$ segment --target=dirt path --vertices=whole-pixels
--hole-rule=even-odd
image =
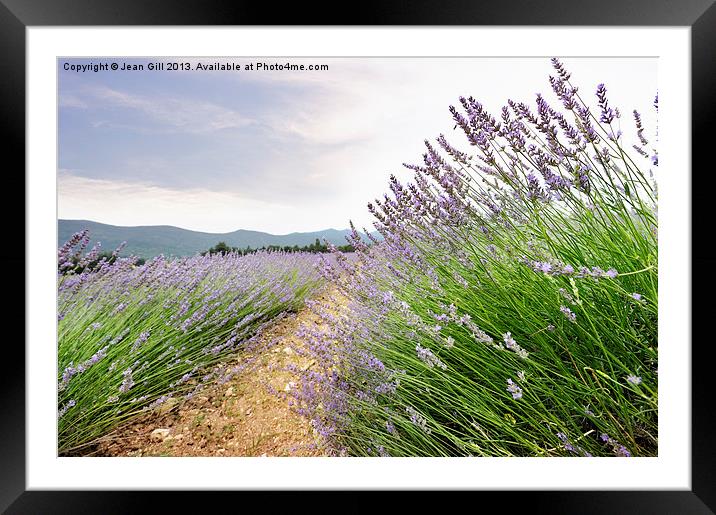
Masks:
[[[291,410],[285,400],[270,392],[268,384],[277,391],[288,391],[295,386],[298,377],[284,369],[287,364],[294,364],[302,369],[310,366],[311,362],[294,351],[304,344],[295,336],[300,324],[319,324],[319,318],[306,307],[296,314],[283,319],[260,335],[256,352],[238,357],[241,363],[252,362],[245,370],[224,384],[209,387],[190,400],[180,402],[162,413],[154,413],[137,420],[107,436],[92,455],[107,456],[323,456],[308,421]],[[341,298],[334,288],[330,288],[315,299],[335,309],[336,298]]]

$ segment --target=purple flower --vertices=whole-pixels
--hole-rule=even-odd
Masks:
[[[572,312],[569,308],[565,306],[560,306],[560,310],[570,322],[575,323],[576,323],[576,314]]]
[[[562,81],[568,81],[571,75],[564,67],[562,63],[556,58],[551,58],[551,62],[553,66],[557,72],[559,76]]]
[[[503,334],[503,339],[505,348],[514,352],[521,358],[525,359],[528,355],[527,351],[520,347],[517,343],[512,336],[510,332],[506,332],[508,333]]]
[[[410,416],[410,421],[415,425],[421,429],[427,434],[431,434],[431,429],[427,425],[427,420],[411,406],[406,407],[406,411]]]
[[[416,347],[417,356],[425,363],[427,364],[430,369],[436,366],[441,369],[446,370],[447,366],[436,356],[428,349],[423,347],[419,344],[417,344]]]
[[[506,332],[508,333],[503,334],[503,338],[505,345],[508,349],[514,349],[517,345],[517,344],[513,337],[512,338],[511,332]]]
[[[554,276],[563,275],[572,275],[575,271],[573,266],[568,264],[564,264],[557,262],[552,263],[545,261],[546,262],[538,261],[530,261],[524,258],[521,261],[531,267],[536,272],[540,272]]]
[[[506,390],[511,393],[514,400],[517,400],[523,397],[522,389],[516,384],[515,384],[511,378],[507,378],[507,386]]]
[[[132,347],[130,352],[135,352],[142,344],[146,342],[150,335],[150,331],[143,331],[134,343]]]
[[[533,200],[538,199],[542,199],[546,198],[541,186],[539,182],[535,176],[530,172],[527,177],[528,194],[528,198]]]
[[[120,392],[124,393],[130,390],[135,384],[132,374],[132,369],[128,367],[123,373],[123,379],[122,383],[119,388]]]
[[[127,303],[122,302],[116,307],[113,313],[119,313],[123,311],[127,307]]]
[[[147,407],[145,409],[151,410],[163,404],[172,397],[169,395],[162,395],[153,402]]]
[[[627,381],[632,384],[637,385],[641,384],[643,379],[639,376],[634,375],[630,375],[628,376],[627,377]]]
[[[600,436],[601,440],[607,444],[612,448],[612,452],[617,456],[622,457],[631,457],[632,455],[628,449],[623,445],[603,432]]]
[[[562,441],[564,449],[572,453],[576,454],[580,454],[585,457],[592,457],[592,455],[579,446],[573,444],[565,433],[559,432],[556,436]]]
[[[607,91],[604,84],[599,84],[597,88],[596,94],[598,98],[598,102],[601,112],[600,121],[603,123],[609,124],[614,120],[615,114],[613,110],[608,106],[608,102],[606,96]]]
[[[617,456],[624,457],[630,457],[632,456],[630,452],[626,447],[620,444],[618,444],[615,449],[614,451]]]
[[[76,401],[74,399],[70,399],[59,411],[58,414],[58,418],[62,418],[63,416],[68,410],[76,405]]]

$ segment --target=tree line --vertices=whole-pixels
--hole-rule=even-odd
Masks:
[[[201,255],[214,254],[236,253],[243,255],[254,253],[261,251],[267,251],[272,252],[281,251],[291,253],[295,252],[324,253],[329,252],[328,246],[316,238],[315,242],[308,245],[301,246],[295,245],[291,246],[287,245],[284,246],[276,245],[263,246],[259,248],[253,248],[249,246],[242,248],[229,246],[226,242],[221,241],[206,251],[202,252]],[[354,247],[349,244],[337,246],[335,247],[342,252],[354,252]]]

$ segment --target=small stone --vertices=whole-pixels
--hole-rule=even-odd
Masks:
[[[232,386],[228,388],[225,393],[226,396],[229,397],[234,395],[235,391],[233,386]]]
[[[165,440],[169,436],[170,430],[166,428],[158,428],[154,429],[150,435],[150,440],[154,442],[160,442]]]
[[[288,355],[292,355],[294,353],[293,349],[289,347],[285,347],[283,350],[284,353]]]

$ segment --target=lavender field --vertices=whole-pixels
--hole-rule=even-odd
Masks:
[[[229,368],[220,364],[245,347],[249,347],[261,330],[277,321],[283,315],[298,308],[306,297],[318,289],[322,282],[316,268],[316,257],[308,254],[287,254],[276,252],[247,255],[223,254],[168,260],[160,256],[139,267],[132,258],[120,258],[109,265],[107,258],[77,274],[60,275],[58,283],[59,415],[59,452],[64,453],[78,449],[132,417],[165,404],[191,398],[209,384],[225,382],[241,371],[240,365]],[[85,233],[79,233],[59,251],[60,268],[83,267],[97,259],[95,250],[81,256],[89,236]]]
[[[347,242],[356,253],[344,254],[330,244],[324,254],[261,252],[245,255],[229,253],[175,259],[155,258],[139,266],[133,258],[97,261],[97,248],[86,253],[88,234],[80,233],[59,250],[58,299],[59,453],[74,453],[126,422],[172,403],[179,404],[241,372],[241,367],[226,365],[290,312],[311,312],[313,318],[295,331],[296,351],[309,366],[285,366],[299,378],[296,385],[273,393],[308,422],[322,454],[334,456],[617,456],[656,456],[658,452],[658,208],[656,130],[643,125],[641,113],[611,105],[605,84],[590,91],[579,89],[563,65],[553,58],[548,94],[538,95],[532,104],[510,99],[499,113],[492,114],[474,97],[460,97],[449,110],[456,132],[426,141],[422,160],[405,164],[414,176],[409,183],[386,177],[389,192],[368,205],[380,238],[353,228]],[[314,300],[327,289],[336,292],[329,302]]]

